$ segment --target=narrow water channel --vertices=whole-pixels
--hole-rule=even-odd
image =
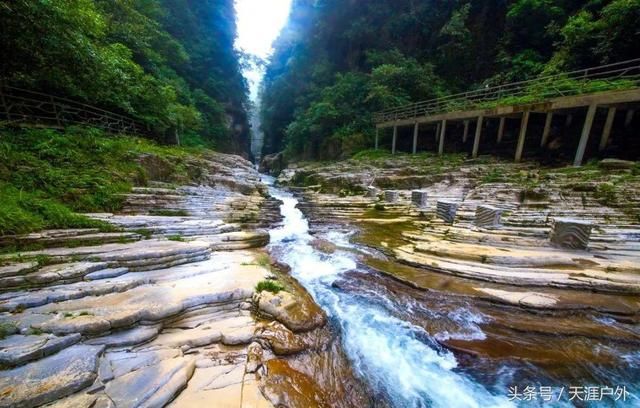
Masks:
[[[282,225],[272,230],[269,251],[277,260],[290,266],[292,275],[308,290],[340,331],[344,347],[358,375],[367,382],[380,406],[407,407],[448,407],[583,406],[577,400],[573,401],[558,395],[559,390],[554,388],[554,398],[549,402],[539,398],[525,402],[509,397],[509,387],[518,384],[522,390],[526,385],[561,385],[572,386],[563,382],[578,381],[577,384],[621,381],[626,384],[637,384],[640,371],[638,364],[637,344],[623,345],[610,351],[624,357],[602,365],[589,361],[581,362],[578,370],[567,364],[566,370],[546,370],[523,356],[517,356],[518,341],[540,343],[539,361],[551,360],[564,353],[576,353],[583,348],[607,347],[606,341],[573,340],[557,343],[553,339],[545,346],[545,340],[523,334],[521,339],[515,339],[511,333],[505,338],[502,329],[486,330],[510,311],[489,312],[462,296],[443,296],[438,293],[415,289],[368,268],[361,262],[369,250],[350,242],[348,229],[338,225],[318,234],[338,247],[334,253],[326,254],[316,249],[312,243],[318,236],[310,234],[308,221],[297,207],[298,201],[292,194],[273,186],[272,179],[265,178],[272,195],[283,202],[281,212],[284,218]],[[491,359],[481,353],[470,357],[468,353],[454,353],[449,345],[457,342],[470,343],[476,342],[496,349]],[[614,401],[591,402],[587,406],[613,406]],[[624,406],[638,406],[638,399],[631,396]],[[544,355],[544,347],[554,348]],[[616,325],[610,322],[600,322],[604,325]],[[567,350],[554,350],[566,346]]]

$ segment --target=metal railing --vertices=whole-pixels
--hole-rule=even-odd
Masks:
[[[544,76],[529,80],[489,87],[405,105],[388,109],[374,113],[373,118],[375,123],[381,123],[427,116],[449,112],[477,109],[487,109],[501,106],[534,103],[557,97],[578,95],[617,89],[630,89],[640,86],[640,58],[631,60],[559,74]]]
[[[62,128],[73,125],[82,125],[100,128],[110,133],[122,133],[146,135],[151,133],[148,128],[132,118],[68,99],[5,85],[0,83],[0,120],[11,125],[22,125],[52,128]]]

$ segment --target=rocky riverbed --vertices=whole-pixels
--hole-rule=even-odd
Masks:
[[[199,164],[198,178],[170,184],[151,158],[143,158],[152,180],[128,194],[122,213],[89,215],[115,227],[109,233],[94,229],[44,231],[24,236],[2,237],[4,252],[0,257],[0,326],[3,332],[0,341],[0,407],[31,407],[43,405],[77,407],[199,406],[234,407],[291,406],[354,406],[367,398],[364,386],[353,375],[341,347],[339,334],[329,326],[325,315],[301,285],[272,263],[264,249],[270,239],[269,229],[281,222],[280,202],[271,196],[250,163],[236,156],[210,154]],[[255,290],[258,283],[276,282],[285,288],[276,293]]]
[[[327,285],[338,300],[324,300],[334,315],[340,316],[347,331],[355,326],[367,333],[357,347],[347,346],[350,358],[380,396],[398,407],[426,402],[433,406],[510,406],[507,396],[509,387],[552,387],[556,395],[572,386],[625,386],[632,394],[630,405],[638,404],[640,324],[640,207],[636,193],[640,187],[638,164],[608,159],[582,168],[541,167],[533,163],[516,164],[488,158],[470,161],[458,156],[442,157],[399,155],[332,163],[295,164],[281,172],[277,183],[290,187],[298,201],[297,206],[309,221],[312,247],[331,259],[346,257],[354,262],[339,269]],[[586,249],[564,247],[549,240],[555,218],[568,218],[593,224]],[[500,222],[489,226],[476,225],[476,209],[482,204],[503,210]],[[438,200],[459,205],[451,223],[436,213]],[[341,314],[347,306],[356,303],[365,321]],[[469,396],[470,400],[450,400],[441,387]],[[426,205],[416,204],[411,195],[416,188],[426,195]],[[319,278],[305,284],[314,288],[323,280]],[[389,366],[378,364],[390,353]],[[572,405],[567,397],[557,405]],[[396,384],[403,384],[403,393],[398,394]],[[378,347],[368,350],[374,338]]]
[[[122,212],[89,215],[113,226],[107,231],[92,229],[44,231],[23,236],[2,237],[0,312],[0,406],[135,407],[140,406],[293,407],[516,406],[507,396],[511,387],[551,387],[558,406],[571,406],[567,393],[570,386],[626,387],[628,402],[637,403],[640,369],[640,305],[638,201],[638,165],[616,161],[590,165],[583,169],[549,168],[484,159],[467,161],[460,157],[406,156],[291,166],[282,172],[276,184],[257,173],[249,162],[234,156],[211,154],[197,164],[193,179],[171,180],[146,156],[152,180],[127,194]],[[553,218],[569,216],[594,224],[586,249],[560,247],[549,239]],[[503,210],[499,224],[476,225],[476,209],[482,204]],[[438,200],[459,205],[451,222],[437,212]]]

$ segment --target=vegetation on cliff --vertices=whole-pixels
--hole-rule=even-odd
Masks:
[[[285,149],[289,155],[313,159],[329,159],[349,155],[372,144],[373,132],[371,113],[381,109],[466,90],[475,87],[531,78],[542,73],[551,73],[623,60],[637,57],[636,45],[640,37],[637,27],[640,16],[640,0],[556,1],[552,0],[468,1],[438,1],[384,0],[372,2],[345,2],[334,0],[295,0],[293,4],[289,23],[275,43],[275,52],[269,64],[262,92],[262,122],[265,134],[265,154]]]
[[[122,1],[100,0],[12,1],[0,0],[0,42],[3,52],[0,76],[7,84],[64,96],[130,115],[150,126],[157,138],[173,140],[177,132],[183,144],[204,145],[226,151],[240,153],[248,152],[249,130],[246,111],[247,87],[240,70],[240,57],[234,49],[236,30],[234,5],[232,0],[170,0],[154,1],[138,0]]]
[[[49,228],[97,227],[104,228],[108,227],[75,212],[109,212],[118,210],[123,203],[121,194],[128,192],[133,185],[146,185],[149,166],[145,166],[144,157],[153,158],[154,164],[161,163],[174,178],[182,176],[186,178],[185,160],[199,151],[194,149],[160,146],[147,140],[128,136],[114,137],[93,129],[71,128],[64,133],[48,130],[0,131],[0,235],[25,233]]]

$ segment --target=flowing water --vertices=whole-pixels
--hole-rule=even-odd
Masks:
[[[513,319],[513,311],[491,308],[475,303],[467,297],[415,289],[379,273],[363,264],[362,259],[371,257],[371,250],[351,243],[349,229],[339,225],[332,226],[323,231],[322,238],[337,245],[339,249],[330,255],[316,249],[312,243],[318,237],[310,235],[308,222],[297,207],[298,201],[292,194],[270,186],[271,194],[282,201],[281,212],[284,218],[282,225],[272,230],[269,249],[273,256],[291,267],[291,273],[310,293],[340,331],[347,354],[357,372],[368,384],[381,406],[408,407],[501,407],[524,406],[575,406],[578,400],[569,401],[568,388],[574,385],[592,384],[637,386],[640,375],[638,343],[608,348],[607,342],[580,338],[555,338],[542,330],[541,336],[515,335],[509,330],[509,319]],[[525,386],[553,386],[551,401],[544,401],[541,394],[533,401],[520,401],[509,394],[509,387],[519,385],[521,394]],[[630,394],[624,406],[638,406],[638,400]],[[588,406],[610,406],[615,403],[611,398]],[[594,347],[603,347],[596,354],[602,361],[581,361],[594,357]],[[522,315],[521,319],[530,319],[529,325],[535,326],[540,318]],[[614,326],[618,323],[597,321],[588,324]],[[559,386],[565,386],[564,395],[560,394]],[[609,361],[612,354],[620,357],[613,361]],[[559,360],[566,360],[567,364],[557,364]],[[568,318],[566,324],[571,324],[572,318]]]

